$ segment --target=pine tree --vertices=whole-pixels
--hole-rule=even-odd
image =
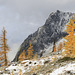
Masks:
[[[26,59],[26,53],[24,49],[23,51],[20,55],[19,57],[19,61],[22,61]]]
[[[7,33],[4,27],[3,26],[2,35],[0,41],[1,41],[0,48],[1,49],[0,53],[1,57],[0,55],[0,61],[3,61],[0,63],[1,65],[2,66],[7,66],[8,61],[7,58],[7,54],[9,50],[9,48],[7,44],[6,33]]]
[[[32,59],[33,53],[34,49],[33,51],[33,47],[30,42],[30,46],[27,50],[28,53],[27,57],[28,59]]]
[[[67,57],[75,57],[75,19],[74,16],[71,20],[70,18],[70,22],[67,26],[66,24],[67,27],[66,32],[69,34],[65,37],[65,41],[66,40],[64,44],[65,44],[64,47],[65,51],[62,53],[65,53]]]

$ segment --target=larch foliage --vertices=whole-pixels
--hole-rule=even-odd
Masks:
[[[35,59],[37,59],[37,53],[35,53],[34,58]]]
[[[24,49],[23,51],[20,55],[19,57],[19,61],[22,61],[26,59],[26,53]]]
[[[54,39],[53,51],[51,52],[56,52],[56,43]]]
[[[51,57],[51,62],[56,61],[57,60],[57,56],[55,55]]]
[[[65,51],[62,53],[66,55],[64,56],[71,57],[75,57],[75,17],[72,17],[72,19],[70,19],[70,23],[67,25],[65,26],[67,26],[66,31],[68,34],[65,38],[66,41],[64,43],[64,47]]]
[[[2,34],[0,40],[1,44],[0,45],[1,52],[0,50],[0,59],[1,63],[0,61],[1,66],[7,66],[8,62],[7,58],[7,54],[9,50],[9,48],[7,44],[6,34],[7,32],[3,26]]]
[[[13,71],[12,71],[10,75],[13,75]]]
[[[64,43],[60,42],[57,48],[58,51],[62,49],[63,48],[63,44]]]
[[[27,57],[28,59],[32,59],[33,55],[33,50],[34,52],[33,47],[30,42],[30,46],[27,50],[28,54]]]
[[[19,73],[18,75],[23,75],[21,74],[21,70],[20,68]]]

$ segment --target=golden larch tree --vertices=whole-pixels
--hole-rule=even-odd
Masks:
[[[35,53],[34,58],[35,59],[37,59],[37,53]]]
[[[33,55],[33,50],[34,52],[33,47],[30,42],[30,46],[27,50],[28,54],[27,57],[28,59],[32,59]]]
[[[61,50],[63,48],[63,44],[64,43],[60,42],[57,48],[57,51]]]
[[[22,75],[21,72],[22,72],[20,68],[19,73],[18,75]]]
[[[66,41],[64,43],[64,47],[65,51],[62,53],[66,53],[64,54],[68,57],[75,57],[75,21],[74,16],[71,20],[70,18],[70,23],[67,25],[65,26],[67,26],[66,31],[68,34],[65,38]]]
[[[12,71],[10,75],[13,75],[13,71]]]
[[[51,52],[56,52],[56,43],[54,39],[53,51]]]
[[[19,57],[19,61],[22,61],[26,59],[26,53],[24,49],[23,51],[20,55]]]
[[[8,61],[7,58],[7,54],[9,50],[9,48],[7,44],[6,34],[7,32],[3,26],[2,35],[0,41],[1,42],[0,47],[1,48],[0,55],[1,55],[0,60],[1,61],[3,62],[0,62],[1,66],[7,66]]]

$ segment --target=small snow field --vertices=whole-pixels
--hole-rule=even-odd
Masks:
[[[62,58],[64,57],[60,55],[54,55],[52,56],[39,58],[39,59],[26,60],[19,62],[14,62],[10,63],[10,65],[9,66],[5,68],[5,70],[0,71],[0,75],[11,75],[12,72],[13,74],[14,75],[19,75],[20,72],[21,74],[22,75],[35,75],[33,74],[40,75],[59,75],[60,74],[65,75],[62,73],[65,73],[67,71],[72,71],[70,72],[75,73],[75,60],[74,62],[72,58],[72,61],[71,59],[67,61],[63,61],[65,62],[61,61],[65,59]]]
[[[43,66],[43,65],[48,62],[52,62],[55,57],[56,56],[49,56],[51,57],[46,57],[40,58],[36,60],[35,59],[33,60],[26,60],[19,62],[21,63],[15,62],[13,62],[9,65],[11,66],[8,66],[5,70],[6,72],[0,74],[5,75],[7,75],[7,73],[11,74],[12,71],[14,75],[18,74],[20,71],[21,69],[21,73],[22,75],[26,72],[30,72],[33,68],[34,67],[36,67],[37,68],[39,64],[39,66]],[[61,58],[62,57],[57,55],[57,58]],[[1,72],[2,72],[2,71],[1,70]]]
[[[74,74],[75,75],[75,63],[69,63],[69,64],[59,68],[54,70],[51,74],[50,72],[50,75],[61,75],[59,74],[64,75],[64,73],[68,71],[72,71]]]

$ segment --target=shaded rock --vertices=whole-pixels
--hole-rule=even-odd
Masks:
[[[53,40],[56,40],[56,42],[61,39],[61,38],[67,36],[65,35],[69,35],[66,33],[62,31],[65,29],[65,25],[69,22],[70,19],[73,14],[73,13],[68,12],[64,12],[57,10],[57,11],[50,14],[44,25],[39,28],[38,29],[36,32],[28,36],[21,45],[19,50],[16,55],[13,61],[18,61],[18,58],[20,54],[23,50],[26,50],[27,53],[27,50],[30,44],[30,40],[33,46],[34,52],[34,53],[38,52],[36,53],[40,56],[43,56],[43,53],[47,51],[46,50],[50,45],[51,44],[55,41]],[[40,51],[43,50],[44,52],[40,54]]]

